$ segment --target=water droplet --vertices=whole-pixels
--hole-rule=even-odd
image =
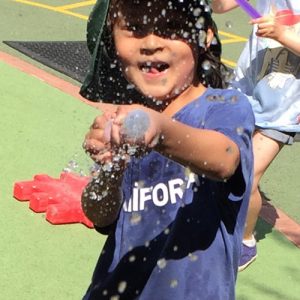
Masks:
[[[226,21],[225,24],[226,27],[228,28],[232,28],[232,22],[230,21]]]
[[[232,147],[228,147],[227,149],[226,147],[226,152],[229,153],[233,153],[233,151]]]
[[[172,281],[171,279],[170,286],[172,288],[173,288],[177,287],[178,283],[179,282],[175,279],[173,279]]]
[[[119,281],[118,287],[118,291],[119,293],[123,293],[126,289],[127,285],[127,282],[125,281],[121,281],[120,283]]]
[[[200,9],[202,8],[195,8],[193,11],[193,15],[196,17],[200,16],[202,10]]]
[[[89,199],[93,200],[97,200],[97,198],[98,198],[96,193],[93,191],[89,193]]]
[[[183,32],[182,37],[183,35],[183,38],[187,39],[189,36],[189,32],[185,32],[187,31]]]
[[[198,39],[198,45],[203,48],[207,47],[206,46],[205,44],[206,40],[206,32],[204,30],[200,30],[199,32]]]
[[[189,256],[188,254],[190,260],[193,261],[193,262],[198,260],[198,256],[194,254],[190,253],[189,252]]]
[[[129,262],[134,262],[136,259],[135,255],[131,255],[129,258]]]
[[[134,186],[138,188],[139,189],[144,187],[145,185],[145,181],[143,180],[139,180],[139,181],[134,183]]]
[[[195,27],[198,29],[202,29],[203,28],[205,23],[205,19],[202,17],[200,17],[196,22]],[[204,30],[203,32],[205,32]]]
[[[166,259],[162,258],[163,259],[159,259],[157,262],[158,267],[161,269],[165,268],[167,264],[167,263]]]
[[[211,68],[211,64],[209,60],[204,60],[206,61],[203,61],[201,66],[205,71],[209,71]]]
[[[136,225],[140,223],[142,218],[140,214],[135,212],[133,213],[132,214],[130,220],[131,225]]]
[[[232,96],[231,98],[231,102],[234,103],[236,103],[238,101],[238,97],[236,96]]]
[[[239,135],[243,135],[244,131],[244,128],[242,127],[237,127],[236,130],[238,134]]]

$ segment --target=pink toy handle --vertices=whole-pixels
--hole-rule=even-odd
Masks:
[[[262,17],[261,16],[261,14],[246,0],[235,0],[240,7],[252,18],[254,19]]]

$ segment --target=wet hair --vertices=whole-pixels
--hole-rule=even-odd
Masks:
[[[118,62],[112,36],[112,27],[119,19],[118,13],[123,11],[126,7],[133,7],[140,4],[144,5],[151,2],[150,0],[110,0],[102,30],[97,39],[101,39],[96,50],[95,36],[93,36],[94,43],[88,40],[88,45],[94,56],[95,64],[89,78],[91,79],[88,85],[82,87],[81,94],[85,97],[96,101],[101,99],[103,102],[118,103],[135,103],[144,101],[144,97],[125,79]],[[211,15],[211,10],[208,4],[203,0],[166,0],[164,12],[166,14],[171,11],[176,10],[183,21],[175,24],[181,24],[178,30],[182,35],[185,31],[189,33],[189,39],[184,39],[190,44],[196,45],[198,48],[197,72],[201,83],[206,87],[223,88],[227,86],[226,79],[227,69],[221,62],[222,47],[218,36],[217,27]],[[214,37],[209,48],[206,47],[206,33],[209,28],[213,31]],[[163,0],[151,0],[157,4],[150,5],[149,9],[157,10],[160,14]],[[155,33],[163,35],[165,33],[160,31],[159,27]],[[89,23],[97,21],[90,18]],[[98,50],[98,53],[93,52]]]

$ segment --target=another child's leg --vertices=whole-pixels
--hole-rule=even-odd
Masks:
[[[253,137],[254,168],[254,177],[251,196],[250,199],[247,217],[245,226],[244,237],[245,240],[252,239],[252,237],[262,204],[261,196],[259,190],[259,183],[261,178],[271,163],[283,147],[283,144],[268,137],[257,131]]]
[[[259,182],[264,173],[268,167],[282,148],[283,144],[268,137],[257,131],[253,137],[254,168],[254,177],[251,195],[249,205],[246,221],[244,232],[244,236],[242,248],[241,258],[239,264],[239,271],[243,270],[256,259],[257,255],[256,245],[256,241],[253,234],[256,224],[261,208],[262,204],[262,200],[261,195],[259,191]]]

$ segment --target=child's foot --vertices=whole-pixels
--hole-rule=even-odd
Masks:
[[[243,243],[242,242],[242,247],[240,260],[239,264],[238,271],[242,271],[250,265],[257,257],[257,251],[256,244],[253,246],[248,246]]]

